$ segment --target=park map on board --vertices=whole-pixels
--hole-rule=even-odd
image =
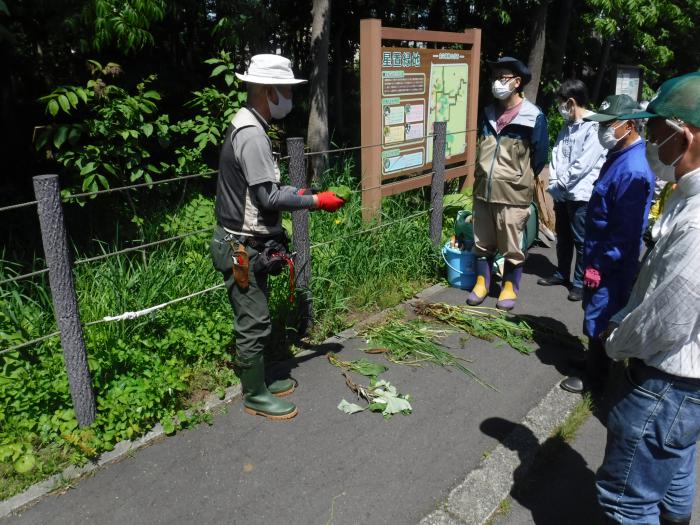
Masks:
[[[388,178],[428,169],[432,161],[432,137],[433,123],[437,121],[447,121],[446,158],[448,163],[462,160],[466,155],[466,138],[468,103],[468,53],[460,50],[447,50],[404,48],[382,48],[382,110],[383,126],[382,177]]]

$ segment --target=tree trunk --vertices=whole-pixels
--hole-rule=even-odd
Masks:
[[[525,95],[531,102],[536,103],[541,76],[545,50],[547,12],[549,4],[549,0],[541,0],[536,12],[532,33],[530,53],[528,59],[528,67],[532,75],[531,81],[524,89]]]
[[[552,77],[556,80],[561,80],[568,36],[571,20],[571,15],[573,4],[573,0],[563,0],[560,6],[559,16],[557,25],[559,29],[557,33],[555,43],[551,65]]]
[[[335,112],[334,133],[344,134],[344,114],[343,73],[345,64],[344,41],[343,41],[345,25],[343,17],[339,17],[334,34],[334,92]],[[346,138],[343,134],[338,136]]]
[[[610,55],[610,51],[612,44],[612,38],[606,38],[603,44],[603,47],[601,53],[601,61],[597,73],[593,91],[592,92],[591,100],[597,104],[600,94],[603,79],[607,69]]]
[[[327,150],[329,141],[328,120],[328,59],[330,19],[330,0],[313,0],[312,14],[313,18],[310,44],[313,67],[310,80],[310,94],[311,102],[308,129],[307,143],[311,152]],[[327,165],[328,155],[314,155],[310,160],[313,181],[318,183]]]

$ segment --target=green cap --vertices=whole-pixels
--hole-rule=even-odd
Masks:
[[[625,119],[653,118],[660,117],[670,119],[677,119],[700,128],[700,71],[673,78],[663,83],[645,111],[625,115]]]
[[[583,119],[588,121],[605,122],[616,120],[628,120],[627,115],[640,110],[638,103],[628,95],[623,94],[621,95],[613,95],[606,97],[600,106],[597,112],[588,115]]]

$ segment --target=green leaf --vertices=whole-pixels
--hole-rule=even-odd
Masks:
[[[152,124],[150,123],[145,123],[141,128],[143,132],[146,137],[150,137],[153,132],[154,128]]]
[[[10,13],[4,1],[2,0],[0,0],[0,12],[2,12],[8,16],[10,16]]]
[[[228,66],[224,64],[217,66],[212,72],[209,78],[214,77],[219,75],[222,73],[227,70]]]
[[[34,455],[30,454],[25,454],[18,459],[14,462],[13,466],[16,472],[20,474],[25,474],[29,472],[35,468],[36,464],[36,459]]]
[[[235,81],[234,76],[233,74],[226,74],[224,78],[226,84],[229,86],[233,85],[234,81]]]
[[[90,173],[95,170],[95,163],[93,162],[89,162],[89,163],[81,168],[80,173],[81,176],[84,176]]]
[[[78,96],[82,99],[84,103],[87,103],[88,99],[88,96],[86,91],[82,88],[78,87],[75,92],[76,92]]]
[[[157,91],[153,90],[146,91],[148,92],[143,93],[143,97],[149,99],[157,100],[161,100],[161,96]]]
[[[79,103],[78,96],[73,92],[69,91],[65,93],[70,103],[73,108],[77,107],[78,101]]]
[[[56,148],[60,148],[65,141],[68,135],[68,126],[60,126],[54,135],[53,139],[53,143]]]
[[[161,422],[163,429],[164,433],[168,435],[170,435],[174,433],[176,429],[173,421],[172,418],[167,418],[166,420],[162,421]]]
[[[58,102],[54,99],[53,99],[49,101],[47,105],[47,109],[50,114],[55,117],[57,114],[59,110],[59,106]]]
[[[67,113],[70,113],[70,104],[68,98],[64,95],[60,95],[58,98],[58,102],[63,111]]]
[[[364,411],[367,409],[353,403],[350,403],[344,399],[338,404],[337,408],[343,412],[347,414],[352,414]]]

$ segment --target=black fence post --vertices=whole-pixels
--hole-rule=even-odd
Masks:
[[[433,172],[430,203],[431,209],[430,232],[430,237],[432,242],[435,246],[439,246],[441,241],[443,212],[444,180],[446,137],[446,122],[435,122],[433,129],[433,158],[432,162]]]
[[[69,252],[67,236],[60,196],[58,175],[49,174],[33,177],[34,190],[38,204],[38,212],[46,263],[49,270],[49,281],[56,321],[61,335],[61,340],[73,404],[79,426],[88,426],[94,421],[96,413],[94,394],[92,387],[72,271],[72,259]]]
[[[309,285],[311,277],[310,239],[309,230],[309,210],[304,210],[292,211],[293,235],[293,241],[296,254],[295,262],[297,294],[297,302],[300,316],[298,337],[305,337],[313,326],[313,299]],[[304,153],[304,139],[300,137],[287,138],[287,146],[289,157],[289,174],[292,185],[301,188],[306,187],[306,169]]]

